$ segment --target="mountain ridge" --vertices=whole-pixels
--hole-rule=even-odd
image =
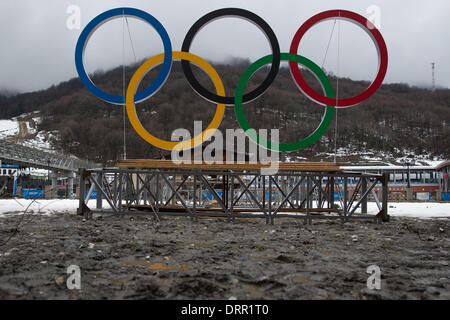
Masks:
[[[382,159],[385,155],[392,158],[410,157],[450,158],[450,89],[438,89],[433,92],[404,84],[383,84],[375,95],[356,107],[337,110],[338,133],[337,138],[337,150],[347,150],[347,154],[340,160],[351,159],[353,153],[355,161],[364,160],[364,154]],[[108,164],[113,163],[122,157],[123,133],[123,108],[103,102],[88,91],[77,77],[43,90],[10,96],[0,96],[0,118],[10,118],[38,110],[41,118],[37,131],[58,132],[51,142],[53,146],[80,157]],[[280,128],[280,142],[291,142],[308,136],[317,126],[321,119],[324,109],[301,94],[294,83],[287,68],[280,68],[277,78],[264,95],[243,107],[249,122],[254,128]],[[163,88],[151,98],[136,106],[140,120],[146,129],[158,137],[169,140],[171,132],[177,128],[192,129],[193,120],[201,120],[205,128],[215,112],[214,104],[205,101],[191,89],[178,63],[174,63],[171,73]],[[336,118],[322,138],[310,147],[287,155],[291,159],[329,160],[334,155],[334,127],[336,123]],[[127,120],[126,131],[128,158],[159,158],[164,152],[146,143],[134,131]],[[94,73],[92,80],[103,90],[118,95],[122,94],[122,66],[108,71]],[[229,96],[247,65],[239,63],[214,66],[221,76]],[[337,79],[329,73],[330,82],[335,86],[339,80],[339,97],[348,97],[363,91],[370,84],[365,81],[354,81],[344,78]],[[240,128],[232,107],[227,107],[219,130]],[[263,68],[250,79],[247,92],[263,81],[268,68]],[[214,89],[204,73],[194,70],[200,82],[210,90]],[[159,69],[155,68],[143,79],[142,86],[147,86],[155,77]],[[312,75],[303,71],[306,81],[316,90],[321,90]],[[133,65],[126,68],[126,84],[137,67]]]

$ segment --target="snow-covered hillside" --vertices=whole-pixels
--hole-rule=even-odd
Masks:
[[[0,120],[0,138],[4,138],[10,136],[14,136],[18,134],[19,132],[19,123],[15,120]]]
[[[329,150],[304,157],[298,153],[294,154],[285,153],[280,155],[282,161],[334,161],[335,157],[337,162],[342,163],[360,164],[365,163],[383,163],[387,165],[402,165],[406,162],[419,166],[434,166],[448,159],[432,156],[429,154],[418,154],[411,150],[399,150],[396,147],[394,153],[384,152],[377,150],[359,148],[349,143],[347,147],[342,147],[337,149],[335,154],[334,150]],[[38,125],[42,119],[39,110],[35,112],[24,114],[9,120],[0,120],[0,139],[6,139],[12,142],[50,152],[54,152],[52,147],[50,141],[57,136],[57,132],[38,131]]]
[[[39,112],[34,112],[22,115],[9,120],[0,120],[0,139],[4,139],[18,144],[51,152],[53,151],[50,142],[50,140],[54,133],[50,133],[43,131],[38,132],[37,127],[40,121],[40,117]]]

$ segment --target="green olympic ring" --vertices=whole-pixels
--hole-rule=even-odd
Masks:
[[[248,81],[255,72],[266,64],[272,63],[273,59],[272,54],[261,58],[249,66],[240,79],[237,86],[235,96],[235,112],[239,123],[247,136],[256,143],[270,150],[286,152],[296,151],[308,147],[318,140],[327,130],[331,123],[333,118],[335,107],[327,104],[325,113],[322,118],[321,122],[314,132],[304,139],[293,143],[275,143],[269,140],[261,138],[249,124],[243,111],[243,95],[245,87]],[[303,65],[311,71],[317,78],[320,82],[325,94],[329,98],[335,98],[334,91],[328,78],[320,67],[310,60],[300,55],[289,53],[281,53],[281,61],[293,61]]]

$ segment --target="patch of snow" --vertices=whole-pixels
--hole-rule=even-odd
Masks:
[[[427,165],[434,167],[435,167],[445,161],[446,160],[442,159],[440,160],[423,160],[423,162],[427,163]]]
[[[19,143],[25,146],[40,149],[49,152],[54,152],[52,149],[49,141],[52,136],[52,134],[48,134],[48,139],[44,131],[42,131],[38,133],[37,134],[34,139],[32,139],[24,140],[20,142]]]
[[[0,137],[4,137],[17,135],[19,132],[19,124],[17,121],[13,120],[0,120]]]
[[[388,202],[388,214],[392,216],[405,217],[428,218],[450,218],[450,203],[426,202],[427,203],[407,202]],[[377,206],[375,202],[368,202],[368,214],[375,214],[379,211]]]
[[[48,200],[40,199],[35,200],[25,199],[2,199],[0,202],[0,218],[12,213],[21,214],[29,207],[26,213],[31,213],[32,209],[33,214],[40,213],[38,214],[50,215],[56,213],[62,213],[75,214],[79,204],[79,200],[63,199]],[[389,202],[389,207],[388,211],[389,215],[397,217],[411,217],[428,219],[431,218],[450,218],[450,203],[441,203],[429,202],[425,203],[411,202]],[[374,215],[379,211],[375,202],[368,202],[368,214]],[[88,207],[95,208],[95,200],[89,200]],[[103,199],[103,208],[110,208],[109,204]],[[356,212],[360,212],[359,208]]]
[[[0,199],[0,218],[5,217],[13,213],[18,214],[23,214],[24,212],[27,214],[37,214],[50,215],[56,213],[61,213],[76,214],[77,209],[79,204],[79,200],[73,199],[55,199],[51,200],[43,199]],[[104,199],[103,204],[103,208],[110,208],[109,204]],[[87,205],[95,206],[95,200],[91,200]]]
[[[26,123],[28,134],[32,134],[36,133],[36,129],[33,127],[31,125],[30,121],[26,121],[25,123]]]

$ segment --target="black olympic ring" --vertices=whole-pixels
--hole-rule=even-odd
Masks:
[[[214,20],[218,19],[225,16],[232,16],[245,19],[253,23],[263,31],[271,45],[273,59],[270,70],[266,78],[257,88],[243,96],[243,103],[247,103],[257,98],[264,93],[266,89],[270,86],[275,79],[279,70],[280,62],[280,47],[276,36],[271,27],[259,16],[247,10],[236,8],[224,8],[209,13],[200,18],[189,30],[183,42],[181,51],[185,52],[189,52],[190,47],[193,40],[197,33],[206,25]],[[191,86],[199,95],[208,100],[215,103],[221,103],[227,105],[234,105],[234,97],[225,97],[216,95],[203,87],[196,79],[190,66],[190,62],[186,60],[181,61],[182,68],[187,80]]]

